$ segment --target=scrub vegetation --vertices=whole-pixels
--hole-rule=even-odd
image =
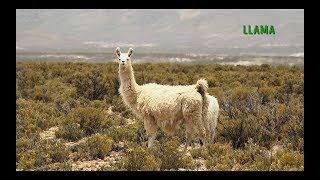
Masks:
[[[194,84],[198,79],[205,77],[209,85],[208,93],[218,98],[220,109],[217,128],[217,132],[214,143],[201,147],[198,142],[194,140],[193,145],[184,150],[185,137],[183,127],[172,137],[159,133],[153,148],[147,148],[147,139],[142,120],[134,116],[123,103],[118,92],[119,86],[118,63],[104,63],[100,64],[80,63],[17,62],[16,67],[16,170],[98,170],[103,171],[124,170],[133,171],[140,170],[144,171],[157,170],[187,170],[234,171],[249,170],[273,171],[286,170],[304,170],[304,69],[300,66],[273,66],[265,64],[261,65],[241,66],[211,64],[203,65],[196,64],[188,65],[169,63],[151,63],[133,64],[137,83],[142,84],[154,82],[159,84],[178,85]]]

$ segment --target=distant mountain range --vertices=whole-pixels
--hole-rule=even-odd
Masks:
[[[152,63],[167,62],[172,63],[195,64],[222,64],[239,65],[259,65],[263,64],[280,65],[295,65],[304,66],[304,58],[301,54],[297,54],[292,56],[266,56],[244,55],[237,56],[225,55],[202,54],[186,53],[188,54],[166,53],[135,53],[132,59],[132,63]],[[25,61],[35,61],[58,62],[83,62],[94,63],[117,62],[116,57],[114,53],[88,53],[90,52],[82,53],[78,52],[70,53],[42,53],[20,52],[16,52],[16,62]]]
[[[157,53],[161,52],[168,53],[201,53],[220,54],[241,55],[245,54],[262,55],[283,55],[287,56],[294,55],[303,55],[304,51],[304,10],[229,10],[219,10],[209,9],[201,10],[197,9],[177,10],[173,9],[167,10],[155,9],[157,10],[87,10],[25,10],[21,9],[16,11],[16,48],[17,52],[39,52],[43,51],[50,52],[105,52],[109,53],[114,51],[115,47],[120,46],[126,51],[128,47],[133,47],[137,52],[148,53]],[[243,35],[242,29],[243,25],[273,25],[276,31],[276,35],[252,36]]]

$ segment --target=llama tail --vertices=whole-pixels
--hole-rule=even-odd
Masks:
[[[209,109],[209,102],[207,90],[208,90],[208,84],[206,80],[204,79],[199,79],[196,84],[197,92],[199,92],[201,95],[203,100],[202,105],[202,121],[205,128],[206,133],[206,137],[205,141],[208,142],[211,137],[211,126],[209,120],[207,116]]]
[[[208,84],[206,80],[204,79],[199,79],[196,84],[197,91],[202,95],[203,98],[205,96],[208,88]]]

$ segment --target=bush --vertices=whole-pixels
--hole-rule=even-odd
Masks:
[[[73,123],[69,123],[64,125],[55,132],[55,134],[57,138],[61,138],[72,141],[77,141],[84,137],[85,135],[84,131],[81,129],[79,124]]]
[[[97,134],[96,134],[89,137],[84,144],[80,145],[79,146],[76,150],[82,158],[94,159],[98,158],[103,159],[104,157],[109,155],[112,149],[113,145],[113,140],[109,137],[105,135]]]
[[[230,143],[221,143],[217,142],[217,143],[207,145],[207,148],[209,156],[214,157],[224,156],[228,154],[232,153],[232,147]]]
[[[139,143],[140,142],[139,137],[139,132],[143,127],[140,126],[136,124],[127,124],[129,125],[119,126],[113,126],[105,130],[105,134],[111,137],[115,142],[124,141],[130,141]]]
[[[33,93],[33,89],[35,85],[40,85],[44,83],[45,82],[45,78],[43,77],[42,72],[37,70],[31,66],[30,66],[27,64],[25,64],[25,67],[22,63],[23,68],[19,66],[17,67],[16,74],[17,87],[20,91],[22,99],[23,98],[24,98],[28,99],[32,97]]]
[[[60,163],[60,162],[47,165],[34,169],[34,170],[39,171],[72,171],[72,166],[71,162],[67,161],[68,162],[64,162]]]
[[[190,152],[193,158],[202,158],[207,159],[209,157],[209,153],[207,149],[208,148],[201,147],[200,148],[196,148],[192,149],[191,150]]]
[[[254,160],[254,162],[251,162],[253,163],[247,166],[249,167],[245,168],[244,169],[244,170],[257,171],[270,171],[270,158],[268,157],[263,156],[259,155],[257,155]]]
[[[283,153],[277,154],[274,161],[271,165],[271,169],[274,170],[286,170],[284,171],[292,170],[296,171],[297,170],[304,170],[304,155],[297,152],[285,152]]]
[[[209,158],[207,159],[205,164],[207,169],[212,170],[220,170],[218,171],[225,170],[231,170],[234,164],[235,164],[234,159],[234,153],[232,147],[230,143],[226,144],[220,143],[215,143],[207,146],[208,154],[209,154]]]
[[[270,170],[270,164],[271,160],[268,154],[268,150],[265,148],[260,146],[256,143],[254,143],[252,139],[250,139],[245,143],[245,147],[243,149],[235,151],[235,156],[237,163],[238,163],[242,165],[244,170]]]
[[[177,138],[173,139],[169,138],[163,138],[156,146],[154,149],[155,156],[162,160],[161,166],[161,170],[167,170],[174,169],[176,170],[180,168],[189,169],[194,169],[195,167],[191,159],[191,157],[186,157],[183,153],[183,152],[178,151],[178,148],[180,144],[179,140]]]
[[[234,163],[231,158],[230,156],[223,156],[219,157],[211,157],[207,160],[206,161],[205,165],[208,170],[219,171],[230,171],[232,168]]]
[[[130,171],[135,171],[139,170],[146,171],[156,171],[160,170],[161,160],[155,157],[150,149],[148,149],[145,147],[137,146],[139,147],[134,147],[131,149],[129,151],[122,161],[118,164],[119,169],[124,169]]]
[[[67,114],[71,109],[75,107],[76,101],[75,103],[76,92],[75,88],[69,84],[67,84],[63,83],[58,77],[58,79],[48,80],[45,84],[41,85],[36,85],[34,88],[34,99],[37,100],[41,100],[45,102],[51,102],[55,103],[57,111],[58,111],[63,114]]]
[[[27,100],[23,99],[18,99],[16,103],[16,116],[17,136],[18,138],[23,137],[33,137],[38,135],[39,131],[44,130],[53,126],[57,124],[57,120],[58,114],[52,106],[52,105],[44,103],[40,101]]]
[[[66,81],[67,82],[71,84],[76,88],[77,94],[78,97],[83,96],[88,99],[91,100],[99,100],[103,99],[106,94],[107,87],[105,86],[107,82],[104,82],[104,80],[102,77],[102,72],[97,69],[90,69],[90,72],[87,68],[81,72],[76,72],[69,77]]]
[[[112,111],[117,112],[121,112],[119,113],[124,112],[128,109],[127,108],[124,103],[122,99],[119,97],[115,97],[117,98],[113,99],[112,103],[113,107],[112,105]]]
[[[39,141],[39,138],[30,138],[22,137],[16,140],[16,160],[19,161],[20,159],[21,154],[26,152],[27,151],[28,151],[36,147],[36,145]]]
[[[18,169],[23,169],[25,170],[34,168],[39,167],[53,163],[60,162],[67,162],[69,153],[66,149],[65,145],[59,142],[50,140],[46,140],[44,141],[38,142],[33,149],[25,151],[23,151],[18,154],[17,155],[18,159],[17,166]]]
[[[96,133],[97,133],[101,130],[102,130],[104,122],[106,119],[106,115],[104,111],[95,108],[89,107],[79,107],[72,109],[72,110],[67,116],[68,123],[69,122],[76,123],[80,125],[80,128],[84,131],[85,135],[90,135]]]

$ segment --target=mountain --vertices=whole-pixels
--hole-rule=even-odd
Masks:
[[[233,9],[198,9],[194,10],[190,9],[182,10],[171,9],[167,10],[158,9],[152,10],[142,10],[136,9],[128,10],[124,9],[74,10],[58,10],[52,9],[46,10],[16,9],[16,51],[81,51],[112,52],[117,45],[125,48],[132,47],[141,52],[210,53],[235,54],[261,54],[290,55],[304,52],[304,10],[247,10],[243,9],[239,10]],[[276,35],[270,35],[250,36],[244,35],[242,31],[243,25],[273,25],[276,31]]]

